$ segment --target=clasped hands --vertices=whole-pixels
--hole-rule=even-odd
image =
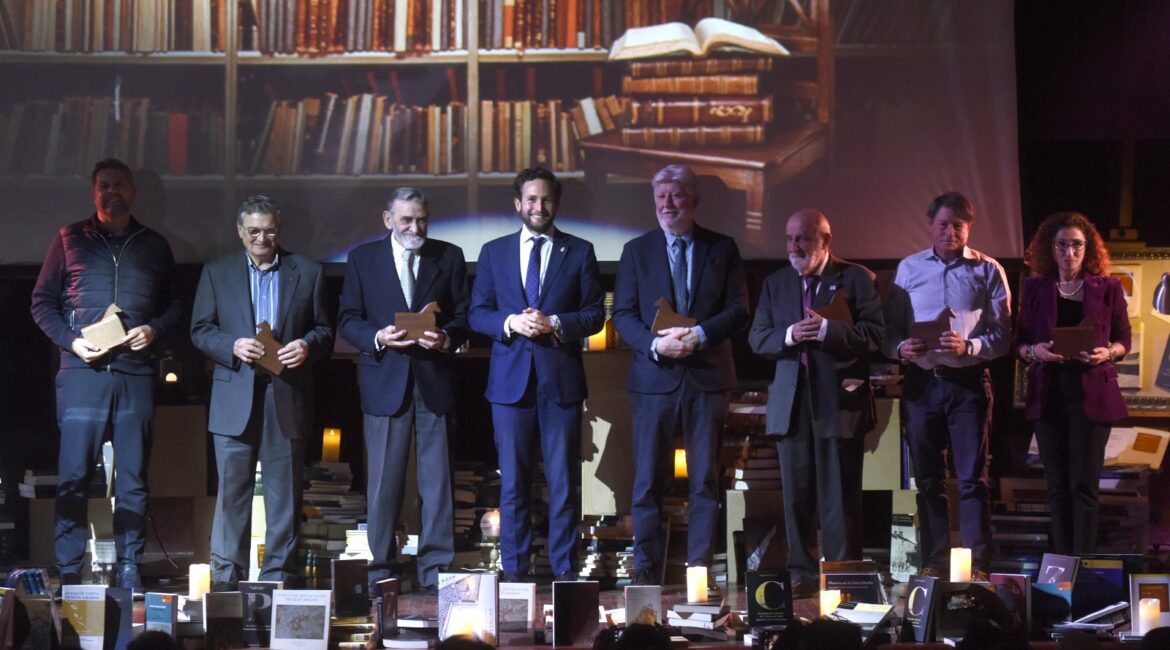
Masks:
[[[377,341],[385,347],[399,349],[408,347],[416,344],[427,350],[447,350],[450,346],[450,340],[445,331],[441,330],[435,331],[425,331],[422,338],[414,339],[406,338],[407,330],[397,328],[391,323],[377,332]]]
[[[143,350],[153,343],[157,336],[152,327],[148,325],[140,325],[129,330],[122,341],[117,345],[127,345],[134,351]],[[72,351],[80,358],[87,363],[92,362],[110,351],[100,347],[82,337],[77,337],[71,344]]]
[[[957,332],[952,329],[943,333],[938,340],[938,346],[932,350],[947,353],[957,356],[966,356],[966,340]],[[910,338],[901,343],[897,351],[900,357],[910,362],[915,362],[930,350],[924,340],[916,338]]]
[[[791,331],[793,341],[798,344],[808,342],[814,342],[819,340],[820,332],[824,318],[811,309],[805,309],[805,318],[792,324]]]
[[[511,316],[509,327],[513,334],[524,336],[531,339],[554,331],[552,319],[535,308],[529,307],[522,312]]]
[[[1081,351],[1074,358],[1052,353],[1053,341],[1043,341],[1030,346],[1036,362],[1059,363],[1075,360],[1087,365],[1094,366],[1099,365],[1110,359],[1110,351],[1108,347],[1097,347],[1090,351]]]
[[[278,360],[286,367],[295,368],[303,364],[308,359],[308,344],[302,339],[297,339],[286,344],[276,352]],[[242,337],[235,340],[233,347],[233,355],[247,363],[253,363],[261,358],[264,353],[264,345],[256,338]]]
[[[693,327],[673,327],[658,331],[655,351],[660,356],[678,359],[685,358],[691,355],[700,346],[700,340]]]

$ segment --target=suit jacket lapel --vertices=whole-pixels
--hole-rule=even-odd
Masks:
[[[696,224],[692,237],[693,245],[692,250],[691,271],[689,283],[690,308],[694,307],[697,288],[701,285],[702,275],[709,250],[709,242],[704,229]]]
[[[523,271],[520,264],[520,231],[504,240],[504,260],[498,264],[502,263],[503,279],[501,286],[497,289],[502,295],[506,295],[510,300],[522,305],[526,304],[522,276]],[[502,306],[504,302],[497,297],[497,303]]]
[[[431,287],[438,275],[438,268],[433,249],[429,242],[424,244],[419,253],[419,264],[417,277],[415,282],[414,303],[420,308],[425,304],[424,297],[428,295]],[[415,305],[410,305],[408,309],[415,310]]]
[[[649,268],[658,267],[660,271],[651,275],[654,279],[652,288],[656,289],[655,301],[660,297],[666,299],[669,303],[674,304],[671,280],[671,267],[666,248],[666,235],[660,228],[654,237],[649,239],[650,248],[648,252]]]
[[[286,335],[283,329],[299,279],[299,275],[294,259],[285,252],[280,251],[281,259],[278,275],[280,285],[277,310],[277,323],[271,324],[274,330],[282,335]]]
[[[554,279],[561,269],[566,258],[571,251],[571,246],[565,234],[557,231],[547,244],[552,247],[549,253],[549,261],[544,276],[538,300],[538,306],[542,303]]]
[[[824,306],[830,303],[837,291],[841,290],[840,284],[842,275],[841,267],[836,264],[833,258],[830,257],[819,279],[816,296],[814,296],[813,303],[814,307],[819,307]]]
[[[234,277],[240,277],[238,284],[234,281],[227,283],[229,287],[238,287],[237,296],[234,301],[240,312],[240,322],[251,324],[254,334],[259,323],[255,321],[255,311],[253,305],[251,293],[250,270],[251,261],[245,252],[243,264],[235,265],[230,273]]]

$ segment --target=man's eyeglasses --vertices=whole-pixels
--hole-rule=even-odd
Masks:
[[[1054,247],[1058,250],[1063,252],[1068,251],[1080,251],[1084,249],[1087,243],[1083,240],[1063,241],[1058,240],[1053,242]]]
[[[244,228],[244,232],[252,239],[256,239],[262,236],[267,239],[274,238],[277,234],[278,230],[275,228],[267,228],[263,229],[251,227]]]

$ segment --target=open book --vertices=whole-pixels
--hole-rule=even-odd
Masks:
[[[612,46],[609,56],[610,61],[648,58],[690,53],[693,57],[705,57],[713,47],[727,47],[784,57],[790,53],[779,42],[750,27],[719,18],[709,17],[698,22],[693,30],[685,24],[677,22],[628,29]]]

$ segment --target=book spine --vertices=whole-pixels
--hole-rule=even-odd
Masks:
[[[753,95],[758,94],[759,84],[759,75],[682,76],[653,78],[633,78],[627,75],[622,77],[622,93],[628,95]]]
[[[706,127],[626,128],[621,130],[623,146],[657,147],[662,146],[675,148],[687,146],[721,146],[759,144],[764,141],[765,132],[763,125],[744,125],[740,126]]]
[[[769,124],[773,118],[773,102],[771,96],[725,96],[727,97],[631,100],[626,115],[630,127],[655,126],[712,126],[742,124]]]
[[[731,58],[687,59],[643,61],[636,61],[628,63],[628,72],[632,78],[649,78],[669,76],[694,76],[736,73],[764,73],[772,70],[772,59],[768,57],[735,57]]]

